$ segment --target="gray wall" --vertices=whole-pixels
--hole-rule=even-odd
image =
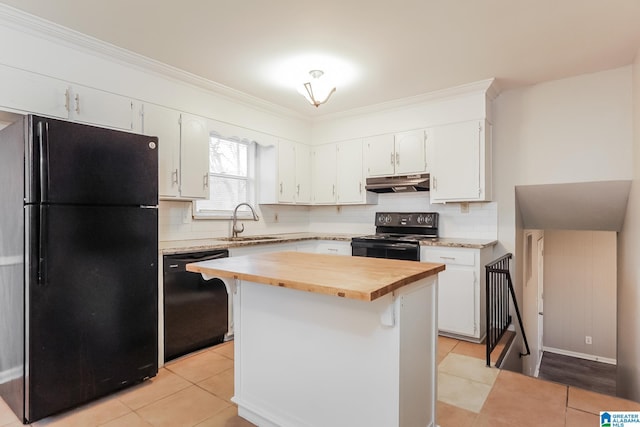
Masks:
[[[616,233],[608,231],[565,231],[545,230],[544,273],[544,346],[568,352],[608,359],[616,359],[616,290],[617,286],[616,255]],[[585,344],[585,336],[592,336],[592,344]]]

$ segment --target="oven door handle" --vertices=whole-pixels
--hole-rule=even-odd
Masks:
[[[357,241],[359,242],[352,242],[352,247],[361,248],[383,249],[404,250],[416,250],[420,246],[412,243],[393,243],[383,244],[372,242],[371,243],[367,242],[363,242]]]

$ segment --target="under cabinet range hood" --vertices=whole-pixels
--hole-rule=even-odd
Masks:
[[[379,193],[404,192],[429,191],[429,174],[417,174],[413,175],[394,176],[366,178],[366,190],[369,191]]]

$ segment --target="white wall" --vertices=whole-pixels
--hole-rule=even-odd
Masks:
[[[638,51],[633,67],[633,100],[634,104],[633,117],[633,157],[634,173],[624,226],[619,236],[618,243],[619,260],[618,271],[618,345],[617,394],[640,402],[640,322],[638,316],[638,312],[640,308],[640,51]]]
[[[565,352],[599,360],[616,361],[616,290],[617,286],[616,259],[616,232],[608,231],[545,230],[544,273],[544,347],[561,353]],[[585,344],[585,336],[592,336],[592,344]]]
[[[515,257],[513,274],[515,288],[520,304],[522,304],[522,221],[515,197],[515,186],[545,184],[618,180],[632,179],[632,129],[631,66],[621,68],[554,81],[504,92],[494,101],[493,163],[494,199],[498,207],[498,235],[499,243],[495,253],[513,252]]]

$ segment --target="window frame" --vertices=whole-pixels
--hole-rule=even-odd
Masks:
[[[208,181],[212,187],[213,179],[218,177],[232,179],[246,180],[247,196],[246,202],[256,208],[257,192],[256,176],[257,172],[256,168],[257,162],[256,156],[257,154],[256,143],[247,139],[242,139],[235,137],[227,137],[221,136],[216,133],[210,133],[209,148],[210,150],[213,140],[222,140],[244,145],[247,147],[247,174],[246,178],[242,176],[216,173],[211,172],[211,165],[209,165]],[[211,202],[210,198],[201,200],[194,200],[192,204],[192,215],[194,219],[221,220],[229,220],[233,218],[233,209],[210,209],[202,207],[202,202]],[[237,219],[241,219],[246,220],[253,219],[252,213],[243,205],[237,212]]]

